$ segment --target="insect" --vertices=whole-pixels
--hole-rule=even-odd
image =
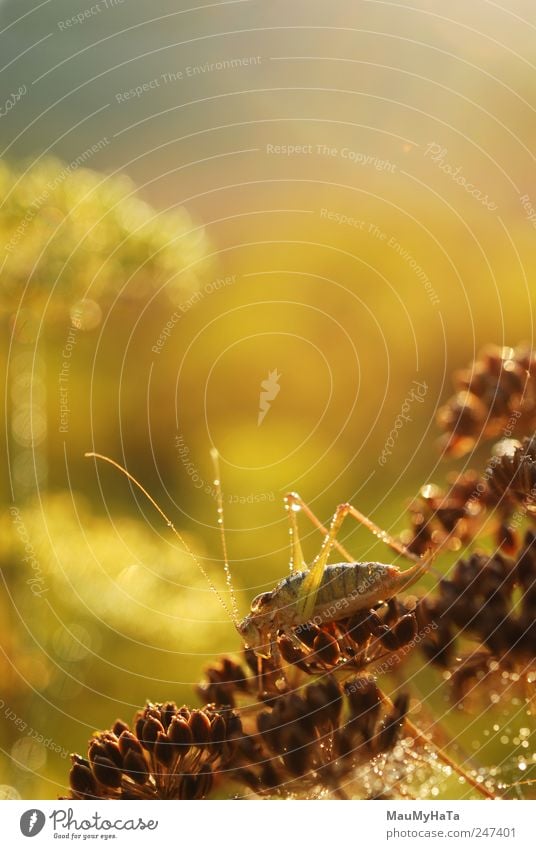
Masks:
[[[277,636],[284,633],[298,647],[300,642],[294,631],[312,620],[317,624],[332,622],[350,617],[359,611],[366,610],[403,592],[418,580],[428,569],[432,556],[417,557],[350,504],[344,503],[337,507],[327,530],[297,493],[288,493],[284,499],[289,521],[289,531],[291,540],[290,575],[279,582],[273,590],[261,593],[252,601],[250,612],[241,620],[238,614],[238,607],[232,585],[223,520],[223,500],[217,451],[213,449],[211,453],[214,462],[219,524],[221,533],[226,578],[232,601],[232,613],[218,592],[206,570],[161,508],[143,486],[121,465],[109,457],[90,451],[85,456],[105,461],[121,471],[144,495],[156,509],[201,571],[232,621],[245,644],[260,658],[270,658],[278,664],[280,660]],[[412,560],[414,565],[402,572],[396,565],[375,562],[357,562],[337,540],[337,535],[344,520],[349,515],[366,527],[398,553]],[[325,536],[319,553],[309,568],[305,563],[300,542],[296,514],[301,510]],[[334,547],[345,556],[347,562],[327,564]]]

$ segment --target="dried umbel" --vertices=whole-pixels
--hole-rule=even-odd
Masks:
[[[493,447],[492,455],[482,475],[473,470],[459,476],[451,475],[449,479],[450,489],[445,490],[431,483],[422,487],[417,498],[409,504],[411,527],[400,536],[409,551],[421,555],[431,549],[448,549],[456,551],[476,539],[484,532],[493,534],[498,547],[508,554],[513,554],[519,546],[517,530],[524,519],[532,520],[536,519],[536,435],[521,440],[503,439]]]
[[[232,762],[237,750],[237,741],[242,735],[240,720],[231,710],[216,710],[212,704],[200,710],[193,710],[169,702],[162,704],[149,704],[136,715],[133,730],[119,719],[110,731],[99,732],[90,740],[86,759],[75,754],[69,779],[72,799],[201,799],[206,797],[212,789],[215,778]]]
[[[445,434],[441,444],[449,455],[460,456],[471,450],[477,442],[502,436],[510,436],[515,428],[520,433],[533,431],[536,427],[536,354],[527,346],[521,345],[516,348],[489,346],[480,352],[478,359],[469,367],[454,374],[453,382],[456,393],[439,411],[438,424]]]
[[[431,598],[422,599],[418,606],[417,616],[421,624],[433,622],[437,626],[421,644],[428,661],[454,672],[453,681],[458,697],[473,683],[489,671],[503,670],[528,679],[534,671],[536,663],[536,534],[528,531],[521,549],[514,559],[499,555],[475,554],[458,562],[450,579],[441,581],[437,593]]]
[[[345,676],[344,666],[333,673],[313,676],[294,665],[285,668],[285,680],[271,659],[265,659],[260,670],[253,652],[246,651],[242,663],[232,658],[224,658],[207,669],[207,681],[198,687],[201,698],[231,699],[242,720],[244,734],[241,738],[232,776],[237,786],[246,787],[256,795],[280,798],[402,798],[427,796],[426,781],[436,785],[454,772],[480,796],[493,799],[493,790],[478,777],[465,771],[407,718],[408,693],[399,693],[392,702],[370,674]]]
[[[399,696],[391,709],[385,709],[378,687],[372,678],[364,677],[356,678],[341,687],[333,677],[327,677],[296,692],[280,696],[256,716],[256,730],[248,738],[247,765],[238,776],[256,793],[262,795],[299,796],[309,798],[325,795],[340,797],[371,794],[381,791],[399,795],[401,785],[390,789],[373,771],[374,766],[380,771],[379,757],[392,752],[401,734],[408,703],[407,695]]]
[[[453,473],[447,478],[448,488],[443,489],[434,484],[428,484],[422,487],[416,499],[411,502],[408,509],[411,527],[400,536],[403,542],[410,551],[421,556],[431,549],[446,548],[458,551],[461,545],[473,539],[478,530],[485,503],[478,490],[479,476],[476,472],[470,471],[459,476]]]
[[[487,470],[488,486],[491,497],[498,503],[505,503],[507,509],[514,510],[516,506],[522,506],[528,513],[536,514],[536,436],[526,437],[520,442],[516,440],[504,440],[497,445]]]
[[[175,703],[149,704],[137,714],[133,730],[118,720],[111,730],[97,733],[90,741],[86,759],[74,754],[70,778],[70,799],[201,799],[207,797],[218,781],[226,780],[226,788],[237,787],[240,795],[266,795],[289,798],[326,795],[345,796],[343,786],[360,785],[359,793],[385,792],[385,783],[381,782],[380,756],[386,759],[401,736],[408,700],[403,694],[392,704],[388,703],[371,677],[358,677],[341,686],[331,675],[297,690],[258,701],[256,697],[257,677],[231,658],[225,658],[208,673],[213,682],[200,687],[236,701],[238,692],[245,706],[231,710],[225,705],[209,705],[199,710],[177,707]],[[220,680],[214,689],[216,673]]]
[[[393,598],[388,601],[377,604],[372,608],[362,610],[348,618],[326,623],[311,622],[292,630],[292,639],[283,633],[278,636],[277,645],[282,659],[288,664],[308,676],[324,675],[329,672],[350,674],[363,671],[379,662],[390,658],[394,667],[397,653],[404,649],[410,648],[417,635],[418,625],[414,606],[408,607],[399,599]],[[262,664],[263,685],[276,676],[279,692],[288,690],[288,666],[284,675],[272,664]],[[258,659],[247,652],[252,670],[258,666]]]
[[[248,651],[245,666],[227,657],[207,670],[207,683],[199,687],[201,695],[246,704],[242,715],[244,734],[240,740],[234,779],[257,795],[310,798],[328,795],[341,798],[349,794],[353,796],[390,792],[397,796],[404,795],[401,779],[395,788],[386,787],[383,769],[402,733],[408,702],[406,694],[398,696],[393,705],[387,701],[371,676],[357,676],[341,685],[333,675],[323,675],[310,684],[301,669],[291,669],[285,680],[286,692],[281,693],[280,671],[275,668],[272,660],[265,660],[259,679],[256,660]],[[397,762],[397,773],[400,780],[402,765]],[[260,682],[264,689],[256,702]]]

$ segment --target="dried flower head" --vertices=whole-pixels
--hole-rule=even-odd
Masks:
[[[521,440],[503,439],[493,447],[491,457],[482,476],[472,470],[458,476],[454,474],[449,479],[450,489],[445,490],[433,484],[422,487],[417,498],[409,504],[411,527],[402,533],[401,538],[410,551],[422,556],[430,549],[448,549],[456,551],[481,536],[493,533],[497,546],[506,553],[513,554],[520,547],[516,531],[524,519],[534,520],[536,516],[536,436]]]
[[[397,781],[397,789],[386,787],[384,769],[401,735],[408,702],[407,696],[399,695],[393,704],[388,703],[371,676],[358,676],[342,685],[330,674],[318,678],[312,683],[306,683],[309,672],[294,667],[285,678],[286,691],[281,694],[281,673],[270,660],[265,660],[259,676],[255,657],[246,651],[246,667],[228,657],[207,670],[208,681],[199,688],[202,695],[231,700],[245,705],[241,714],[245,733],[239,742],[238,767],[233,777],[257,795],[310,798],[325,796],[343,797],[348,793],[359,796],[390,792],[403,795],[402,782]],[[400,779],[401,764],[397,762],[397,773]],[[259,695],[259,683],[263,689]]]
[[[294,629],[292,639],[283,634],[278,637],[278,646],[283,659],[288,663],[295,665],[309,675],[338,670],[361,671],[375,662],[397,652],[413,640],[417,632],[417,624],[414,611],[407,609],[394,598],[387,602],[376,605],[373,609],[365,609],[348,618],[318,625],[312,622]]]
[[[70,774],[71,799],[203,799],[211,790],[215,779],[231,763],[236,752],[237,740],[242,734],[240,720],[234,712],[227,710],[217,710],[211,704],[199,710],[193,710],[169,702],[162,704],[149,703],[136,716],[133,730],[119,719],[110,731],[99,732],[89,742],[87,757],[72,756],[73,765]]]
[[[408,702],[407,696],[399,696],[392,710],[385,710],[378,688],[373,679],[364,677],[354,679],[342,688],[331,676],[304,688],[303,693],[289,693],[277,698],[256,717],[256,731],[249,736],[249,765],[241,771],[240,777],[257,794],[315,797],[324,795],[345,796],[350,789],[352,795],[377,792],[395,792],[375,777],[374,768],[380,771],[379,756],[391,753],[400,736]]]
[[[531,681],[536,661],[536,620],[534,614],[536,607],[536,533],[527,532],[523,546],[513,560],[499,554],[489,555],[477,553],[457,563],[451,578],[441,581],[435,597],[422,599],[418,605],[417,616],[420,622],[434,622],[437,626],[421,644],[428,660],[453,673],[452,679],[457,697],[461,697],[470,684],[483,677],[487,672],[501,670]]]
[[[246,786],[251,794],[281,798],[426,798],[431,786],[437,787],[452,771],[456,772],[482,795],[493,797],[492,789],[462,769],[406,718],[408,695],[400,692],[391,702],[370,675],[354,675],[342,682],[339,677],[345,668],[339,668],[338,673],[318,675],[313,679],[296,664],[285,669],[285,692],[281,692],[281,672],[270,659],[263,660],[260,671],[253,653],[246,651],[243,663],[227,657],[207,669],[207,681],[199,686],[200,695],[227,698],[231,694],[242,720],[244,734],[239,743],[239,754],[235,760],[233,776],[238,786]]]
[[[428,484],[422,487],[417,497],[409,505],[410,528],[402,534],[401,539],[410,551],[421,556],[432,548],[448,548],[452,550],[459,550],[463,544],[474,538],[480,525],[480,518],[485,506],[478,490],[479,476],[475,471],[469,471],[461,475],[452,474],[447,479],[450,488],[444,489],[434,484]]]
[[[197,711],[173,703],[149,704],[136,716],[132,730],[119,719],[110,730],[96,733],[89,743],[87,757],[72,755],[69,799],[205,799],[219,780],[225,779],[243,792],[289,798],[328,795],[345,796],[345,785],[366,794],[387,792],[382,772],[401,735],[408,699],[401,694],[392,705],[387,702],[371,677],[357,677],[342,686],[330,675],[316,682],[280,695],[276,689],[259,700],[256,693],[258,678],[249,670],[250,656],[245,667],[228,657],[208,671],[208,681],[199,689],[236,702],[238,695],[244,706],[231,710],[224,704],[211,704]],[[400,749],[397,754],[396,775],[401,776]],[[275,669],[267,668],[262,675],[265,681]]]
[[[516,504],[524,507],[528,513],[536,514],[536,436],[524,438],[521,442],[509,439],[500,441],[495,447],[494,454],[486,470],[490,493],[496,502],[505,502],[512,511]]]
[[[478,358],[468,368],[454,373],[453,382],[456,393],[438,413],[438,424],[445,433],[442,446],[447,453],[456,456],[463,455],[482,439],[496,438],[502,435],[510,435],[516,424],[521,432],[530,432],[536,428],[536,354],[527,346],[520,344],[517,348],[490,346],[481,351]]]

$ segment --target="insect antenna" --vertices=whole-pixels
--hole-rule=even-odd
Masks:
[[[232,580],[231,572],[229,564],[224,519],[223,496],[220,471],[219,452],[213,447],[210,452],[214,471],[214,486],[216,487],[217,499],[217,503],[218,523],[220,531],[226,583],[230,593],[233,618],[235,625],[239,619],[238,606]]]
[[[237,623],[237,616],[232,614],[224,600],[212,581],[207,571],[199,559],[191,549],[183,537],[163,510],[145,488],[129,471],[116,461],[109,457],[95,452],[87,452],[83,455],[88,458],[92,457],[106,462],[116,468],[130,480],[143,494],[158,512],[181,544],[183,548],[197,566],[207,582],[209,586],[216,596],[227,615],[236,626]],[[236,602],[233,594],[233,609]]]

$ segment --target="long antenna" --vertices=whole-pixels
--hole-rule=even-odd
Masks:
[[[215,594],[226,613],[236,626],[238,617],[233,615],[213,583],[209,575],[199,559],[190,548],[183,537],[159,505],[138,480],[125,468],[116,461],[109,457],[95,452],[87,452],[83,455],[88,458],[92,457],[106,462],[113,466],[125,475],[144,495],[162,517],[168,526],[180,542],[184,549],[201,571],[211,589]],[[237,603],[233,596],[233,607]]]
[[[233,585],[230,567],[229,565],[224,520],[223,496],[221,480],[219,457],[219,452],[213,447],[210,452],[213,464],[214,474],[214,484],[217,494],[217,501],[218,523],[220,530],[225,573],[227,586],[230,592],[233,615],[235,622],[239,620],[238,607]]]

